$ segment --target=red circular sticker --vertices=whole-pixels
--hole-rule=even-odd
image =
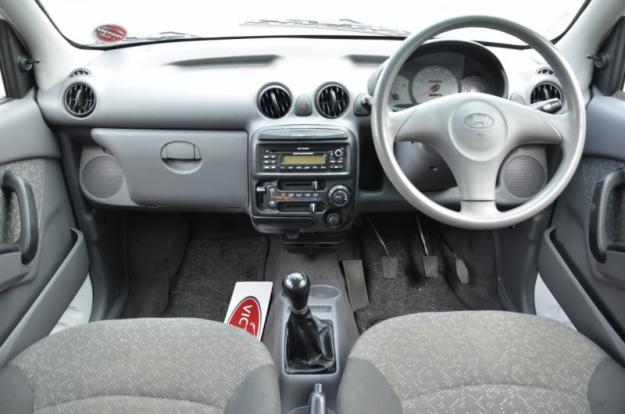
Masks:
[[[95,40],[106,43],[111,43],[120,41],[126,38],[127,34],[127,30],[123,27],[119,25],[111,24],[107,24],[96,27],[93,32],[93,36]]]

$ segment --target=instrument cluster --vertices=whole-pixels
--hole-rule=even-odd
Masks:
[[[389,100],[389,105],[395,110],[399,110],[445,96],[457,93],[470,92],[485,93],[505,97],[507,90],[507,82],[505,73],[499,60],[486,48],[478,44],[465,42],[445,41],[440,41],[423,45],[412,58],[408,60],[394,81]]]

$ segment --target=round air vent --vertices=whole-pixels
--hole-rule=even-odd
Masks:
[[[556,98],[563,101],[561,88],[555,84],[551,82],[542,82],[535,86],[531,93],[530,100],[531,104]]]
[[[65,90],[64,99],[64,103],[66,108],[69,113],[77,117],[85,117],[92,113],[96,105],[96,98],[93,89],[85,83],[77,82],[72,84]]]
[[[328,84],[320,89],[316,98],[316,103],[318,111],[326,118],[337,118],[344,114],[348,107],[349,103],[349,97],[347,92],[343,86],[336,84]]]
[[[82,68],[77,68],[70,73],[69,77],[84,76],[90,75],[90,71],[88,69]]]
[[[281,86],[277,85],[270,85],[262,90],[259,96],[258,103],[258,107],[262,114],[270,118],[276,119],[285,116],[289,111],[291,107],[291,96],[288,90]]]

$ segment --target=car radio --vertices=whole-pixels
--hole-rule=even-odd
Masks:
[[[346,146],[341,144],[328,144],[324,145],[271,145],[263,146],[261,152],[261,162],[260,169],[264,172],[275,172],[273,171],[298,173],[307,172],[340,172],[345,170],[346,166]]]

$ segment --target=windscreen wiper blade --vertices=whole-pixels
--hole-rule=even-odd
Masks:
[[[276,27],[299,28],[309,28],[327,30],[333,30],[354,32],[380,36],[405,37],[411,34],[407,31],[365,24],[351,19],[340,19],[336,22],[330,21],[322,21],[302,19],[289,19],[285,20],[263,19],[244,22],[241,26],[265,26]]]

